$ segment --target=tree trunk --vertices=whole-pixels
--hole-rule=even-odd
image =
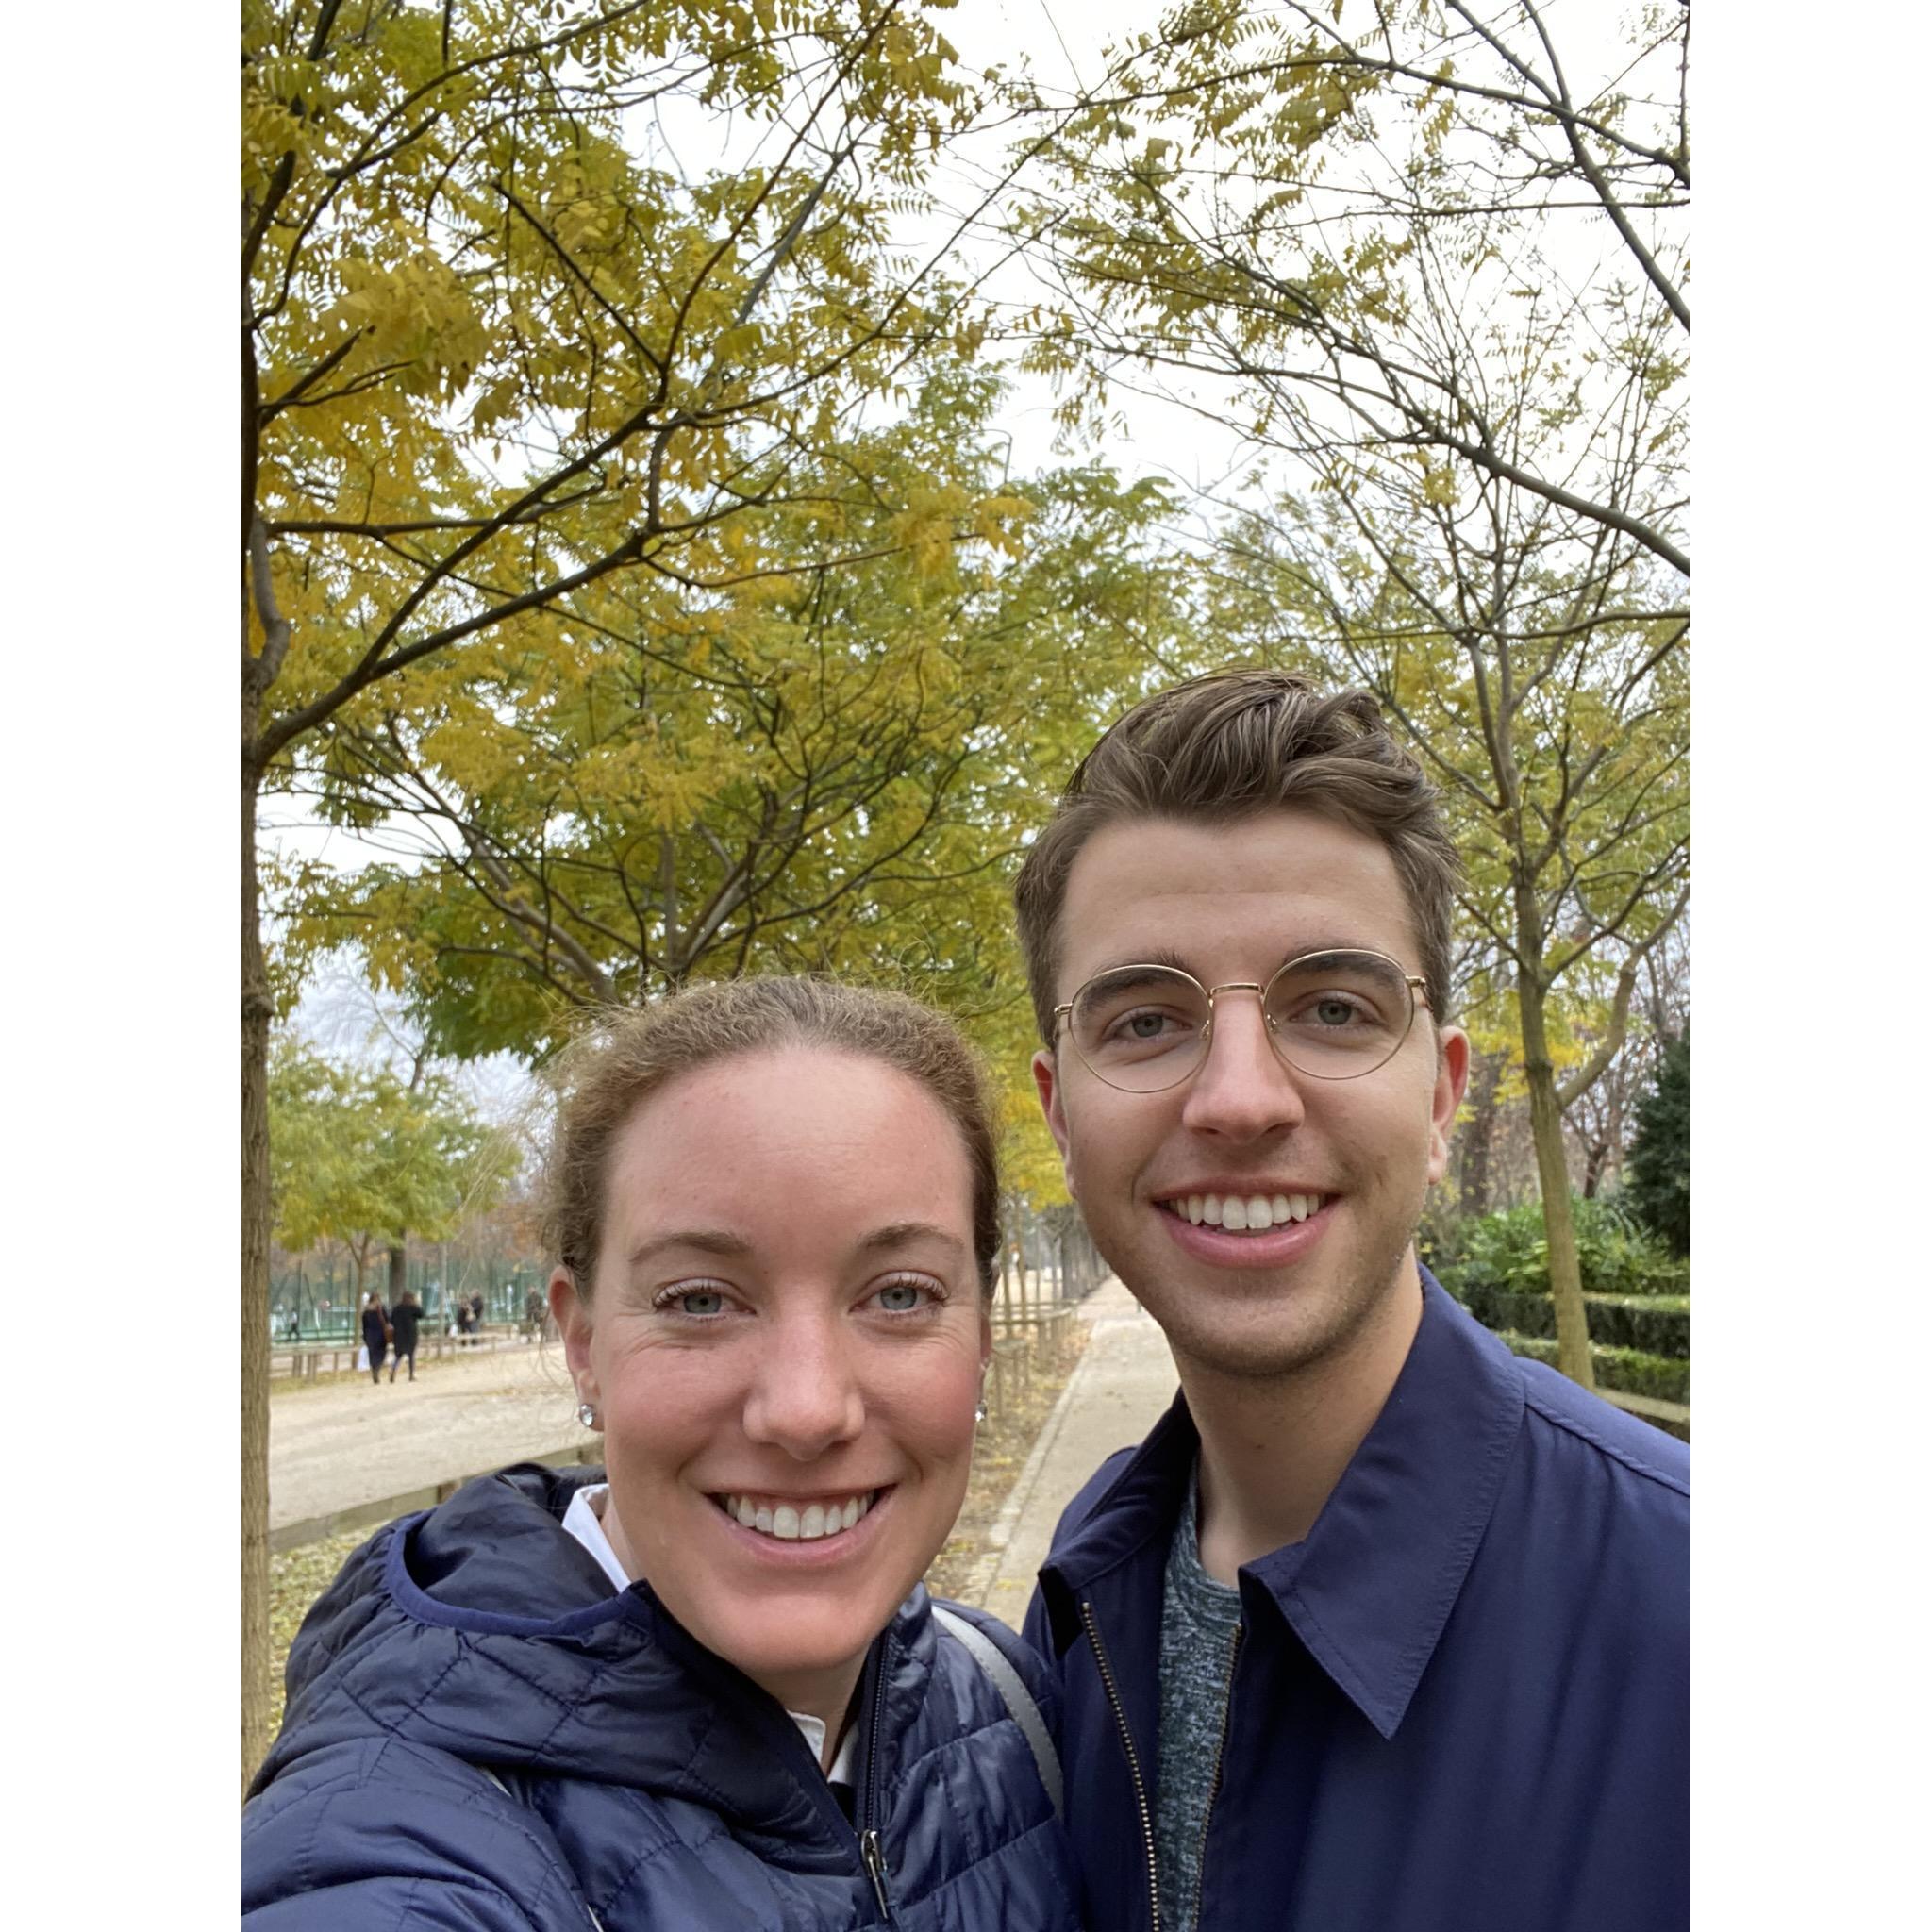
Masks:
[[[242,1762],[243,1789],[267,1753],[272,1697],[268,1525],[269,1441],[269,1255],[272,1213],[268,1161],[267,1062],[272,1008],[260,936],[257,863],[257,773],[244,764],[242,808]],[[252,741],[254,720],[244,716],[244,743]]]
[[[1558,1370],[1586,1389],[1595,1389],[1572,1212],[1561,1113],[1546,1036],[1543,988],[1525,971],[1519,975],[1519,1006],[1529,1091],[1532,1130],[1543,1209],[1549,1276],[1556,1315]]]
[[[407,1241],[399,1237],[389,1248],[388,1305],[393,1309],[407,1289]]]
[[[1502,1054],[1482,1054],[1475,1057],[1468,1102],[1473,1113],[1470,1122],[1457,1132],[1461,1154],[1461,1213],[1475,1219],[1491,1212],[1491,1162],[1498,1110],[1497,1098],[1504,1060]]]
[[[1607,1139],[1591,1143],[1587,1150],[1585,1178],[1581,1192],[1585,1199],[1595,1199],[1610,1150],[1610,1143]]]

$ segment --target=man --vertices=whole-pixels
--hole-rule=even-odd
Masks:
[[[1026,1626],[1061,1676],[1068,1819],[1080,1851],[1088,1924],[1147,1932],[1657,1932],[1688,1924],[1688,1449],[1540,1366],[1511,1357],[1420,1268],[1412,1237],[1463,1093],[1470,1048],[1449,1019],[1448,956],[1457,864],[1425,778],[1361,692],[1325,699],[1293,677],[1244,672],[1188,682],[1137,706],[1089,754],[1023,867],[1015,896],[1043,1049],[1033,1070],[1070,1186],[1101,1253],[1167,1333],[1182,1390],[1142,1445],[1110,1457],[1063,1516]]]

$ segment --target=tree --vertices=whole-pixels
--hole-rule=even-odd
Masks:
[[[411,851],[344,874],[315,868],[282,895],[296,949],[358,945],[441,1053],[528,1052],[556,1038],[575,1008],[754,969],[824,970],[921,983],[957,1011],[977,1010],[1009,969],[1003,894],[1022,827],[1036,816],[1039,778],[1027,748],[1041,714],[1087,720],[1106,681],[1138,672],[1181,615],[1154,531],[1166,499],[1152,484],[1124,491],[1104,470],[1059,473],[991,494],[981,431],[996,395],[989,381],[933,382],[905,419],[841,452],[845,475],[901,476],[926,497],[926,536],[836,475],[809,512],[747,516],[742,540],[760,560],[756,579],[730,594],[699,598],[663,585],[608,604],[597,625],[559,624],[559,648],[504,675],[452,675],[437,708],[340,739],[321,803],[351,819],[378,806]],[[828,506],[874,555],[836,574],[810,567]],[[991,507],[977,537],[957,533],[960,504]]]
[[[272,1064],[269,1086],[275,1239],[298,1254],[326,1240],[341,1242],[353,1262],[356,1300],[361,1301],[373,1250],[397,1241],[406,1229],[435,1241],[450,1235],[467,1211],[487,1208],[508,1176],[501,1147],[472,1113],[436,1080],[406,1082],[389,1069],[361,1070],[335,1064],[293,1042],[285,1042]]]
[[[559,615],[611,582],[670,575],[709,586],[737,579],[730,532],[743,511],[793,491],[798,460],[867,396],[908,387],[974,346],[972,315],[958,292],[891,251],[891,204],[915,203],[935,149],[974,105],[949,71],[952,52],[916,0],[754,0],[726,9],[682,0],[449,0],[443,6],[247,0],[243,11],[242,259],[242,1498],[244,1780],[267,1747],[268,1036],[274,1007],[260,929],[258,799],[330,758],[340,731],[381,729],[453,660],[498,664],[549,649]],[[728,125],[746,137],[720,166],[685,170],[662,129],[702,145]]]
[[[1668,1243],[1674,1255],[1688,1256],[1690,1238],[1690,1056],[1689,1021],[1679,1034],[1668,1041],[1659,1058],[1655,1084],[1638,1104],[1636,1132],[1627,1154],[1627,1197],[1639,1218]]]
[[[1044,156],[1045,183],[1013,220],[1059,298],[1037,318],[1033,364],[1073,381],[1067,416],[1101,420],[1111,385],[1179,372],[1232,389],[1254,445],[1326,472],[1370,455],[1416,458],[1426,472],[1460,474],[1471,488],[1505,486],[1624,540],[1688,578],[1679,473],[1686,431],[1680,391],[1688,349],[1689,0],[1653,0],[1619,44],[1565,63],[1536,0],[1410,0],[1400,6],[1289,5],[1262,15],[1234,0],[1191,0],[1130,45],[1110,50],[1108,76],[1069,110],[1018,91]]]

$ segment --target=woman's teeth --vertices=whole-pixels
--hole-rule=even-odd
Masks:
[[[1196,1225],[1204,1224],[1229,1231],[1265,1231],[1275,1225],[1305,1220],[1324,1207],[1326,1197],[1317,1194],[1276,1194],[1271,1196],[1196,1194],[1162,1203],[1165,1208]]]
[[[802,1506],[744,1494],[728,1493],[715,1499],[742,1526],[780,1540],[814,1541],[851,1529],[869,1510],[879,1492],[875,1491],[852,1495],[841,1501],[814,1502]]]

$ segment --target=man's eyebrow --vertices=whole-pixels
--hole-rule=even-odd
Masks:
[[[1140,965],[1162,966],[1185,973],[1204,985],[1208,983],[1201,972],[1179,952],[1167,946],[1138,951],[1112,964],[1095,968],[1088,979],[1112,978]],[[1276,967],[1299,958],[1365,951],[1381,952],[1381,946],[1370,946],[1357,938],[1338,937],[1304,941],[1282,949],[1275,962]]]

